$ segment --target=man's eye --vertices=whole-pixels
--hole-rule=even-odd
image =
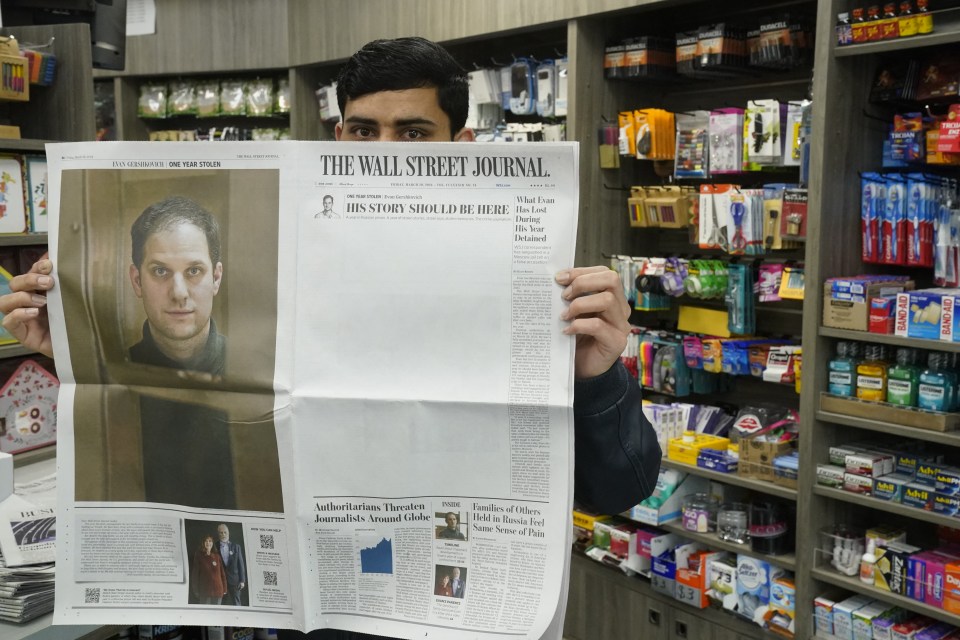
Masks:
[[[191,277],[195,277],[203,273],[203,270],[199,267],[194,266],[187,269],[187,274]]]
[[[165,277],[169,273],[167,269],[163,267],[153,267],[152,270],[154,276],[159,277]]]
[[[426,135],[423,131],[412,129],[413,130],[408,130],[404,132],[404,137],[410,140],[416,140],[424,138]]]
[[[363,138],[368,138],[374,136],[372,129],[364,127],[359,127],[353,130],[354,137]]]

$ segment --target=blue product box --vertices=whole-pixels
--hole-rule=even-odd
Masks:
[[[651,585],[653,590],[674,599],[675,595],[675,590],[676,562],[669,553],[662,556],[654,557],[651,564]]]
[[[938,468],[935,478],[935,489],[938,494],[942,494],[954,496],[960,495],[960,469],[944,466]]]
[[[935,493],[933,500],[933,512],[950,517],[960,517],[960,496],[939,493]]]
[[[699,452],[697,460],[697,466],[703,468],[723,473],[736,473],[738,466],[738,459],[731,456],[728,452],[710,449],[704,449]]]
[[[891,474],[874,479],[872,495],[876,498],[894,502],[902,502],[904,488],[913,481],[912,476],[897,474]]]
[[[896,467],[895,471],[899,474],[905,474],[915,478],[920,465],[931,467],[935,477],[937,466],[943,462],[943,455],[933,455],[927,452],[911,452],[909,453],[901,453],[897,455]],[[934,476],[934,486],[936,484]]]
[[[907,484],[904,488],[901,502],[905,505],[920,509],[929,510],[933,510],[933,498],[935,493],[931,487],[914,482]]]
[[[936,489],[936,477],[940,467],[939,463],[934,463],[927,461],[918,461],[915,477],[915,484],[922,485],[928,487],[934,490]]]

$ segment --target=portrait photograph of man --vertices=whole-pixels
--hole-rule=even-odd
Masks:
[[[459,512],[439,512],[435,513],[435,519],[444,523],[435,525],[435,536],[437,540],[444,540],[467,541],[466,527],[461,525]]]
[[[75,483],[77,500],[151,502],[204,508],[282,510],[275,426],[272,418],[277,316],[277,272],[279,200],[279,172],[272,170],[159,170],[66,170],[62,180],[58,276],[62,287],[65,313],[70,319],[67,341],[77,382],[74,411],[78,462]]]

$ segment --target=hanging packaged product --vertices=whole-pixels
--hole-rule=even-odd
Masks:
[[[791,68],[799,64],[799,51],[795,48],[791,34],[791,24],[789,15],[782,15],[761,22],[760,26],[756,52],[751,52],[750,61],[752,66],[781,69]]]
[[[555,115],[556,97],[556,67],[553,60],[547,60],[539,64],[536,70],[536,93],[537,97],[536,104],[536,114],[541,117],[551,117]]]
[[[804,296],[805,278],[805,272],[802,267],[792,266],[784,266],[780,289],[778,294],[781,298],[786,299],[803,300]]]
[[[625,51],[626,47],[621,42],[613,45],[609,45],[605,48],[604,61],[604,74],[607,79],[620,79],[625,77]]]
[[[639,186],[635,186],[631,188],[630,196],[628,199],[628,214],[631,227],[640,228],[644,228],[649,226],[647,219],[645,206],[646,196],[646,188]]]
[[[636,140],[636,159],[663,160],[673,159],[675,147],[675,121],[673,113],[659,109],[642,109],[634,111],[635,132]]]
[[[698,30],[698,44],[699,68],[703,71],[727,73],[740,70],[747,66],[748,57],[746,31],[732,25],[724,23],[701,26]]]
[[[759,268],[758,287],[758,297],[760,302],[773,302],[780,301],[779,290],[783,274],[783,264],[779,263],[762,264]]]
[[[531,115],[535,113],[537,99],[534,62],[526,58],[518,58],[510,67],[510,93],[509,110],[516,115]]]
[[[743,118],[744,110],[736,108],[726,108],[711,111],[709,121],[709,140],[708,163],[710,174],[727,173],[737,173],[742,171],[743,157]]]
[[[926,148],[923,117],[920,113],[909,113],[895,115],[893,129],[889,135],[889,154],[884,166],[900,166],[904,163],[910,163],[923,162],[926,154]]]
[[[776,100],[750,100],[744,115],[743,132],[744,159],[743,171],[758,170],[761,165],[781,165],[783,158],[783,137],[786,121],[787,105]]]
[[[808,190],[803,188],[784,189],[783,202],[783,209],[781,217],[781,236],[786,239],[806,241],[806,231],[808,200]]]
[[[708,176],[708,131],[710,115],[709,111],[696,111],[690,114],[677,114],[675,119],[677,132],[674,175],[679,178],[704,178]]]
[[[166,83],[148,83],[140,86],[140,94],[138,104],[138,116],[142,118],[167,118],[167,99],[168,89]]]
[[[598,136],[599,146],[598,150],[599,164],[600,168],[605,169],[619,168],[620,164],[619,140],[619,127],[615,124],[606,122],[598,129]]]
[[[880,234],[886,198],[886,183],[881,175],[876,173],[863,173],[861,179],[861,223],[862,245],[862,260],[867,263],[881,263],[881,245]]]
[[[636,144],[637,140],[635,115],[633,111],[627,111],[618,113],[619,129],[619,154],[625,156],[631,156],[635,157],[637,154]]]
[[[906,184],[902,176],[894,174],[886,174],[884,178],[886,185],[886,199],[880,231],[880,238],[881,246],[880,253],[882,262],[886,264],[906,264]]]
[[[167,112],[169,116],[182,115],[197,115],[196,86],[194,82],[189,80],[179,80],[170,82],[167,106]]]
[[[952,104],[949,108],[946,119],[939,122],[939,134],[937,150],[942,153],[960,153],[960,104]]]
[[[265,79],[257,78],[246,82],[245,95],[246,114],[249,116],[266,116],[272,113],[275,98],[273,84],[273,80],[268,78]]]
[[[806,102],[800,103],[788,103],[786,119],[784,152],[781,164],[785,166],[798,166],[801,164],[802,129],[802,124],[804,111],[804,107],[810,103]]]
[[[755,315],[753,277],[752,269],[747,265],[738,263],[728,265],[728,286],[725,298],[728,314],[728,327],[731,334],[744,335],[752,335],[755,331]]]
[[[220,84],[220,102],[222,115],[242,116],[246,115],[245,84],[242,80],[223,80]]]
[[[697,32],[692,31],[690,32],[682,32],[676,34],[676,51],[675,55],[676,69],[678,74],[690,77],[699,77],[703,75],[700,71],[699,40]]]
[[[673,76],[676,70],[675,49],[674,42],[669,39],[647,36],[625,40],[624,63],[624,70],[623,77],[630,79],[668,77]]]

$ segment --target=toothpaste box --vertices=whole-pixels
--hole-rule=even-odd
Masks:
[[[817,483],[821,485],[836,488],[842,488],[844,483],[844,475],[846,472],[844,467],[840,466],[825,464],[817,464]]]
[[[874,479],[872,495],[879,499],[901,503],[904,489],[912,480],[910,476],[899,474],[891,474]]]
[[[913,482],[905,486],[901,500],[902,504],[916,508],[927,510],[933,510],[933,498],[935,491],[929,486]]]
[[[834,631],[833,636],[838,640],[853,640],[853,613],[858,610],[866,606],[875,602],[871,597],[860,595],[856,595],[837,603],[833,607],[833,623]]]
[[[935,475],[935,489],[938,494],[943,494],[956,496],[960,494],[960,469],[953,467],[939,466]]]
[[[885,296],[872,298],[869,305],[868,326],[868,331],[872,333],[883,334],[892,334],[894,331],[894,315],[896,304],[896,295]]]

